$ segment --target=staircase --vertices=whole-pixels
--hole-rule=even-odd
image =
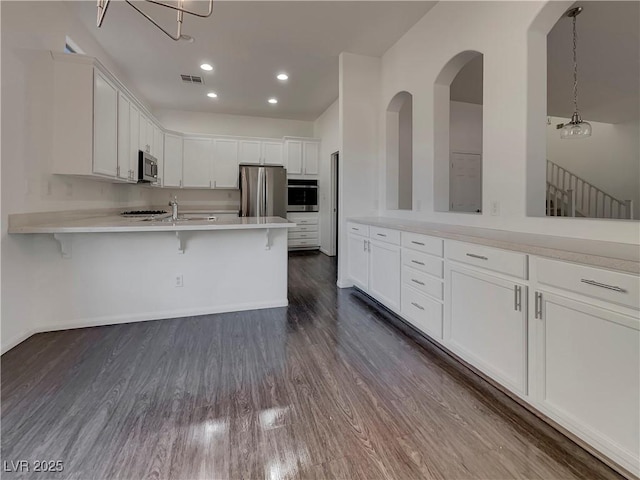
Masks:
[[[621,200],[616,198],[576,175],[551,161],[547,159],[546,204],[546,216],[561,216],[598,218],[629,219],[633,218],[633,204],[631,200]]]

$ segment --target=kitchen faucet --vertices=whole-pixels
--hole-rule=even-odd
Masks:
[[[173,221],[177,221],[178,219],[178,211],[179,205],[177,201],[177,196],[174,196],[173,200],[171,200],[169,204],[172,208],[172,217],[171,217]]]

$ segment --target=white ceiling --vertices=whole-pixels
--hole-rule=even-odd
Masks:
[[[70,8],[74,10],[136,88],[154,108],[162,108],[307,120],[315,120],[338,96],[338,55],[343,51],[365,55],[380,56],[390,47],[437,2],[420,1],[285,1],[276,2],[214,1],[214,14],[206,19],[185,15],[183,32],[196,38],[194,43],[174,42],[124,2],[112,1],[106,14],[102,29],[95,28],[96,4],[94,0],[69,2]],[[175,27],[175,12],[146,2],[138,2],[139,6],[173,31]],[[186,85],[181,82],[180,74],[203,75],[205,86]],[[288,72],[290,78],[285,84],[274,77],[282,71]],[[215,71],[203,72],[198,66],[204,62],[212,64]],[[206,2],[191,1],[192,8],[206,9]],[[205,96],[208,91],[215,91],[220,96],[213,101]],[[267,104],[268,97],[276,97],[280,101],[276,106]]]

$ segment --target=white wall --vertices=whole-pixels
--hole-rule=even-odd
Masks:
[[[113,63],[91,35],[75,18],[64,2],[1,2],[2,20],[1,30],[2,42],[1,58],[2,68],[1,88],[2,100],[2,234],[1,245],[2,267],[2,309],[1,342],[3,347],[10,344],[32,329],[37,318],[34,300],[43,292],[35,285],[43,273],[35,238],[7,235],[7,216],[11,213],[117,207],[148,203],[148,190],[135,186],[115,185],[65,177],[50,175],[52,135],[52,62],[49,50],[63,51],[67,34],[89,55],[96,56],[121,79],[125,80]],[[69,280],[68,274],[54,270],[52,274],[56,281],[46,286],[55,298],[56,288]]]
[[[350,217],[372,215],[378,210],[379,180],[380,176],[377,170],[381,128],[384,117],[379,118],[377,109],[380,89],[380,58],[343,53],[340,55],[339,102],[339,140],[341,153],[339,171],[339,236],[338,285],[342,287],[351,286],[347,269],[347,236],[345,219]],[[390,100],[389,97],[382,108],[384,112]],[[411,89],[400,88],[395,91],[403,90],[411,91]]]
[[[310,121],[292,120],[272,118],[185,111],[162,109],[152,111],[165,129],[186,133],[230,135],[239,136],[250,136],[270,138],[281,138],[285,136],[296,136],[309,137],[313,136],[314,123]]]
[[[618,124],[591,122],[593,133],[591,137],[574,141],[561,139],[559,130],[555,129],[557,124],[566,123],[569,119],[551,116],[551,125],[547,125],[547,158],[620,200],[631,199],[634,203],[634,218],[640,219],[640,126],[639,122]]]
[[[530,32],[544,22],[550,29],[570,2],[440,2],[420,20],[381,58],[381,87],[377,104],[378,118],[383,119],[388,102],[399,91],[410,91],[414,97],[414,211],[408,212],[380,209],[379,213],[386,216],[527,232],[544,232],[548,234],[639,244],[639,228],[637,223],[607,220],[527,217],[527,198],[544,203],[544,182],[545,146],[546,94],[546,32]],[[483,205],[499,202],[499,215],[492,216],[487,207],[481,216],[434,211],[434,124],[440,119],[434,118],[434,84],[443,67],[458,53],[472,50],[484,54],[483,137]],[[385,147],[384,142],[377,142],[377,158],[383,158]],[[379,161],[376,173],[382,176],[380,184],[385,185],[383,164]],[[376,146],[375,139],[368,146],[361,143],[366,139],[360,138],[362,150]],[[349,142],[349,132],[343,130],[344,142]],[[539,187],[536,175],[542,179],[542,194]],[[367,206],[376,208],[377,202],[372,201]],[[341,96],[341,103],[350,100]]]
[[[321,251],[329,255],[333,255],[337,252],[332,251],[331,232],[331,218],[332,195],[334,194],[331,189],[332,182],[331,173],[331,155],[340,150],[339,137],[339,103],[337,99],[314,123],[313,137],[321,139],[320,154],[319,186],[320,200],[320,235]]]

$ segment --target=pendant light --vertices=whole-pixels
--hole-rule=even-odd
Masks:
[[[208,0],[208,11],[201,13],[184,8],[184,0],[178,0],[177,6],[172,4],[163,2],[158,0],[144,0],[150,3],[171,9],[177,11],[177,32],[175,35],[170,33],[162,26],[158,23],[149,15],[143,11],[130,0],[125,0],[128,4],[174,41],[184,40],[190,43],[195,42],[193,37],[182,33],[182,29],[183,17],[185,13],[191,15],[202,18],[208,17],[212,14],[213,8],[213,0]],[[111,0],[97,0],[97,28],[101,27],[108,7]]]
[[[588,122],[584,122],[579,114],[577,96],[578,98],[578,86],[577,47],[577,34],[576,23],[577,17],[582,11],[583,7],[577,7],[569,10],[566,15],[572,19],[573,29],[573,95],[574,111],[572,116],[570,122],[558,126],[561,130],[561,139],[577,139],[590,137],[592,132],[591,126]]]

